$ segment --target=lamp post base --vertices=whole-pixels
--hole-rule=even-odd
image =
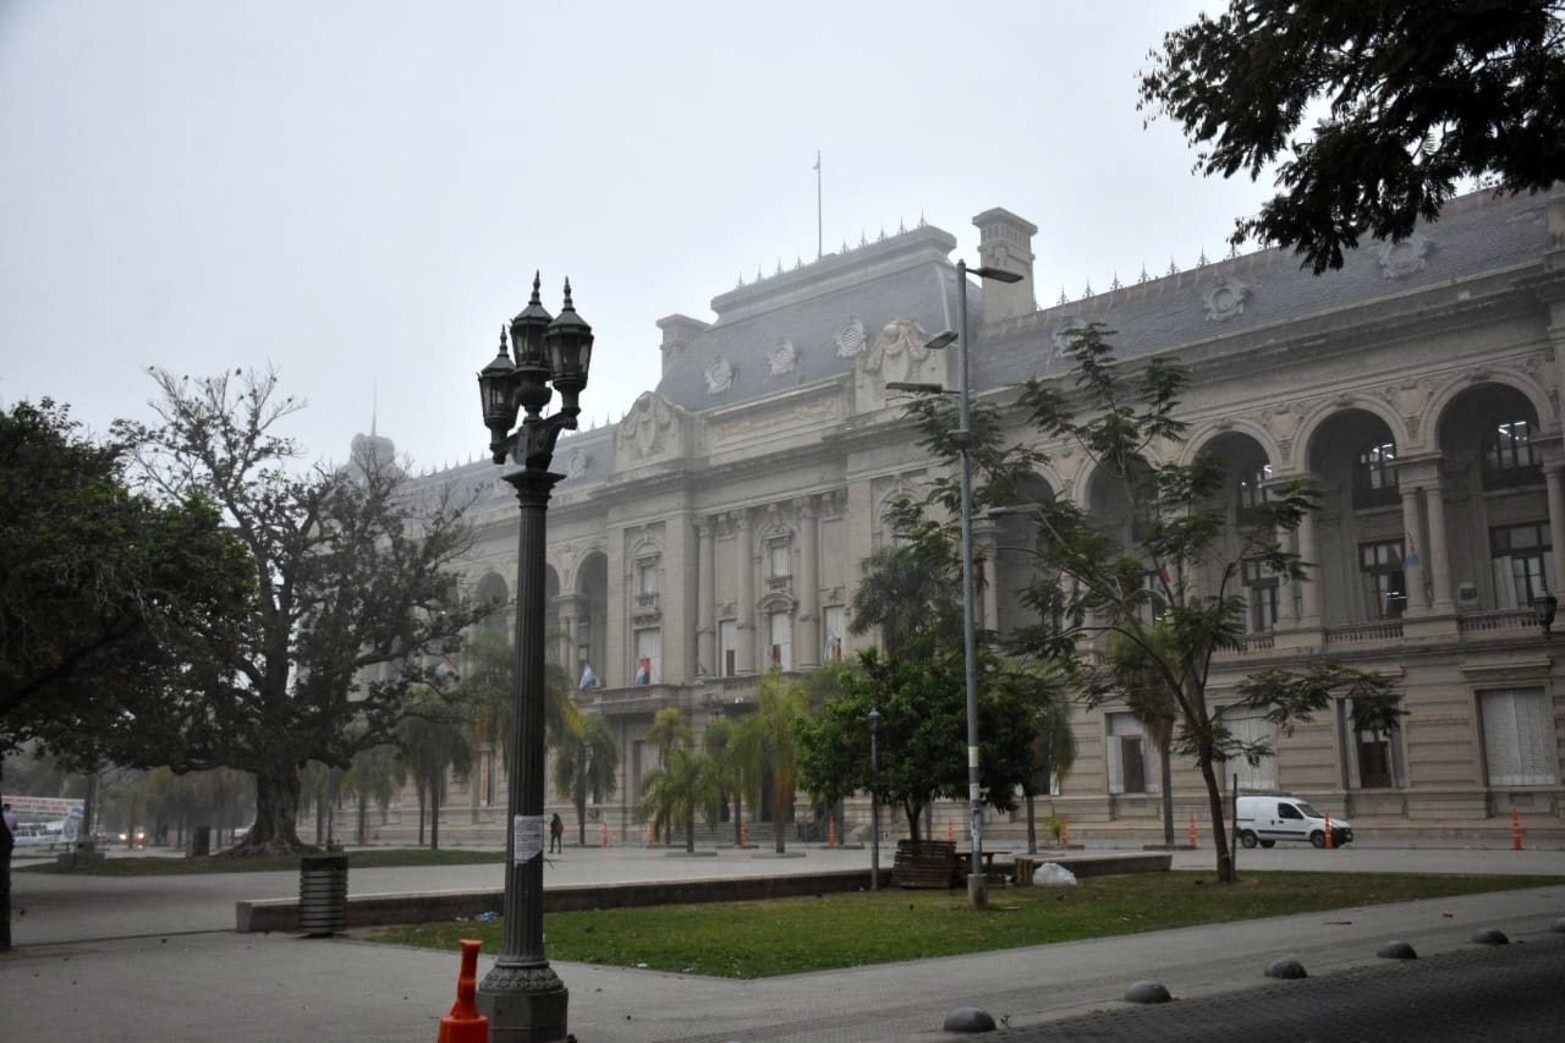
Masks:
[[[987,907],[988,901],[987,878],[985,874],[974,874],[970,873],[967,877],[967,888],[970,907],[980,909]]]
[[[477,988],[477,1007],[489,1020],[491,1043],[562,1043],[570,1038],[567,1029],[568,990],[549,965],[545,963],[537,965],[496,965]]]

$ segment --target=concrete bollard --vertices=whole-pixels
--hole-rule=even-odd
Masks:
[[[457,989],[457,998],[449,1013],[441,1019],[437,1043],[490,1043],[489,1019],[476,1008],[477,961],[482,942],[475,940],[461,940],[461,959]]]
[[[1191,849],[1198,849],[1198,834],[1195,814],[1192,811],[1189,816],[1188,835],[1188,842]]]
[[[1512,837],[1513,849],[1521,852],[1524,848],[1524,834],[1522,828],[1519,809],[1513,808],[1511,813],[1512,825]]]
[[[1324,845],[1326,849],[1334,849],[1335,846],[1332,825],[1330,815],[1327,813],[1324,817],[1325,828]]]

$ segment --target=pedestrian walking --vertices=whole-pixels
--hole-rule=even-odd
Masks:
[[[552,854],[557,851],[563,854],[563,842],[564,824],[560,815],[556,812],[552,817],[550,825],[550,845],[549,850]]]

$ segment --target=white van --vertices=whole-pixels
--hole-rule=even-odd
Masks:
[[[1237,799],[1237,830],[1240,843],[1246,848],[1262,847],[1271,848],[1279,840],[1309,841],[1316,848],[1326,847],[1326,818],[1302,799],[1290,796],[1242,796]],[[1354,836],[1351,824],[1346,819],[1332,818],[1330,824],[1333,846],[1340,847],[1351,842]]]

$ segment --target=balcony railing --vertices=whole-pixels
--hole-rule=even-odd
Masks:
[[[1326,645],[1368,644],[1400,641],[1403,636],[1403,625],[1400,619],[1383,621],[1345,625],[1326,628],[1324,632]]]
[[[1514,637],[1528,631],[1536,631],[1540,628],[1537,615],[1532,608],[1521,608],[1465,613],[1459,616],[1459,626],[1462,637],[1493,635],[1497,636]]]

